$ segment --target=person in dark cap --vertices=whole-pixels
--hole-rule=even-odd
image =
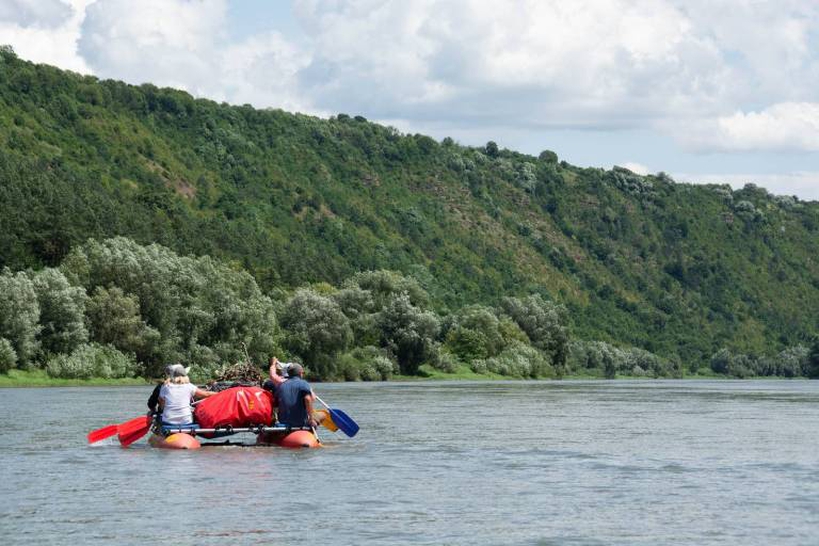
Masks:
[[[286,371],[287,377],[275,385],[275,396],[278,406],[278,421],[289,427],[317,427],[325,418],[324,413],[312,411],[314,398],[310,385],[304,378],[304,369],[299,363],[290,363]]]

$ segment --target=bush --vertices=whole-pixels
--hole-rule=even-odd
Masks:
[[[46,368],[49,375],[53,377],[73,379],[106,378],[120,378],[133,376],[136,370],[136,364],[133,358],[122,353],[112,346],[92,343],[80,345],[70,354],[62,354],[52,358],[47,364]]]
[[[460,364],[459,359],[449,351],[444,349],[439,349],[436,353],[436,357],[429,362],[432,367],[445,373],[454,373]]]
[[[506,376],[525,378],[554,377],[554,370],[549,361],[548,357],[532,346],[518,342],[514,342],[499,355],[482,361],[487,371]]]
[[[357,348],[341,356],[338,361],[338,374],[348,381],[377,381],[389,379],[393,374],[398,372],[398,367],[379,348],[372,346]]]
[[[17,360],[17,356],[11,343],[11,342],[4,338],[0,338],[0,373],[6,373],[11,369],[15,367]]]

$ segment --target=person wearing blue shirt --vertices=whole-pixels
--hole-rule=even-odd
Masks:
[[[303,379],[304,369],[300,364],[291,363],[287,372],[288,378],[275,386],[275,396],[278,407],[278,421],[289,427],[317,427],[323,420],[325,416],[322,412],[313,412],[313,404],[314,398],[309,383]]]

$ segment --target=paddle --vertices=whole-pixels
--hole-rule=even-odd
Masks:
[[[151,422],[151,417],[144,415],[133,419],[119,425],[117,425],[117,429],[118,438],[122,447],[127,447],[142,437],[150,430]]]
[[[89,432],[87,436],[88,442],[91,444],[105,439],[117,434],[118,430],[118,425],[114,424],[115,425],[109,425],[93,431]]]
[[[337,427],[349,437],[354,437],[359,430],[359,425],[345,413],[341,410],[333,409],[322,400],[318,396],[314,394],[314,396],[320,403],[326,407],[330,414],[332,420]]]

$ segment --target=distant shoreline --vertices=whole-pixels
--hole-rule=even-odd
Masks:
[[[0,374],[0,388],[43,388],[66,387],[103,387],[126,386],[154,386],[154,381],[143,378],[128,378],[114,379],[100,378],[78,379],[65,379],[49,377],[44,370],[10,370],[8,374]],[[452,374],[437,373],[426,376],[396,376],[388,381],[397,383],[435,381],[446,381],[463,382],[501,380],[506,381],[525,381],[530,379],[509,377],[492,374],[485,375],[456,373]],[[618,376],[613,380],[590,374],[573,374],[562,377],[558,380],[597,380],[602,381],[633,380],[654,381],[659,380],[674,381],[678,379],[630,376]],[[736,378],[714,374],[699,374],[685,376],[679,379],[712,380],[727,380]],[[773,379],[787,380],[786,377],[761,377],[747,378],[744,380]],[[540,378],[537,380],[548,380],[557,378]]]

